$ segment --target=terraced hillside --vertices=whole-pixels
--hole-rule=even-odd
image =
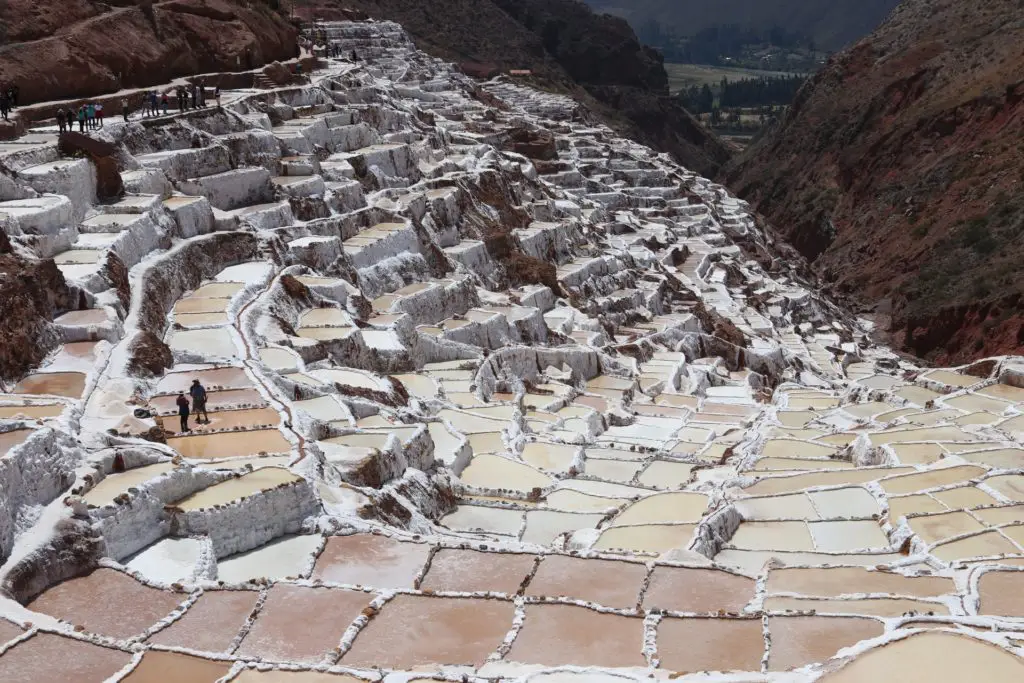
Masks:
[[[222,106],[114,123],[79,140],[43,126],[1,147],[0,215],[5,233],[0,302],[28,289],[13,274],[49,273],[22,329],[35,349],[5,364],[0,408],[0,681],[200,681],[326,683],[361,681],[743,680],[841,683],[882,680],[1017,682],[1024,673],[1024,523],[1024,357],[1001,357],[951,369],[923,368],[870,341],[863,323],[830,303],[796,276],[741,202],[721,187],[605,127],[581,123],[579,103],[501,79],[479,83],[416,49],[400,25],[370,21],[326,23],[328,38],[361,61],[330,60],[303,85],[224,92]],[[179,398],[198,380],[207,391],[205,420],[178,417]]]

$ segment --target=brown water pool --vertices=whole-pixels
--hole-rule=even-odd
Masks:
[[[225,653],[255,606],[258,598],[258,593],[254,591],[207,591],[190,607],[183,617],[151,637],[148,642],[160,645],[217,653]]]
[[[358,635],[351,649],[340,662],[345,666],[407,669],[434,664],[482,665],[489,655],[496,651],[513,625],[514,607],[512,601],[398,595],[383,608]]]
[[[83,627],[86,631],[121,639],[129,638],[140,634],[173,611],[187,598],[184,594],[158,590],[144,585],[124,573],[112,569],[100,568],[88,575],[63,582],[49,589],[29,604],[29,609],[46,614]]]
[[[432,558],[429,570],[421,586],[423,590],[470,592],[483,591],[516,594],[532,570],[535,562],[535,555],[511,553],[492,553],[453,549],[441,549]]]
[[[644,630],[642,618],[603,613],[574,605],[533,604],[525,606],[526,619],[505,659],[521,663],[552,666],[567,665],[617,667],[643,667],[646,662],[642,653]]]
[[[430,546],[425,544],[399,542],[388,537],[369,534],[358,534],[347,536],[330,537],[313,570],[312,579],[348,584],[372,586],[384,588],[412,588],[414,580],[423,567],[429,554]]]
[[[550,554],[544,558],[526,590],[526,595],[553,597],[572,597],[608,607],[633,609],[637,605],[640,588],[647,574],[646,566],[636,562],[617,561],[596,559],[584,559]]]
[[[315,588],[278,584],[270,589],[267,599],[254,624],[235,653],[243,657],[259,657],[265,660],[316,663],[340,644],[341,637],[363,608],[369,604],[372,596],[365,593],[339,589]]]

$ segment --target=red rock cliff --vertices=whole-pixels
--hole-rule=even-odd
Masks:
[[[234,71],[257,67],[270,61],[297,57],[296,29],[265,0],[173,0],[161,3],[150,0],[115,0],[109,4],[88,0],[0,0],[3,26],[0,30],[0,84],[17,83],[22,103],[95,95],[123,88],[162,84],[178,76],[215,71]]]
[[[787,119],[724,172],[722,179],[749,201],[811,261],[815,270],[836,294],[859,303],[876,316],[896,346],[946,364],[998,353],[1024,351],[1024,269],[1020,266],[1024,248],[1024,8],[1018,0],[988,0],[974,4],[955,0],[906,0],[877,32],[836,57],[800,92]]]

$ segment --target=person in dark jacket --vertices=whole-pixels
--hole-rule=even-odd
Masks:
[[[5,121],[9,120],[8,113],[10,105],[8,97],[5,92],[0,92],[0,116]]]
[[[209,425],[210,421],[206,407],[207,397],[207,392],[198,379],[194,379],[189,391],[192,398],[192,406],[193,412],[196,416],[197,423],[203,423],[205,417],[205,423]]]
[[[190,412],[189,402],[185,395],[180,392],[176,401],[180,422],[181,432],[189,432],[191,431],[188,426],[188,420]]]
[[[59,127],[59,131],[62,135],[67,129],[67,120],[65,110],[61,107],[56,114],[56,119]]]

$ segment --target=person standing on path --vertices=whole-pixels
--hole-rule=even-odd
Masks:
[[[219,85],[215,89],[214,94],[216,101],[218,109],[221,109],[221,91]]]
[[[0,115],[4,121],[9,121],[8,114],[10,105],[8,96],[6,92],[0,92]]]
[[[87,128],[91,130],[95,129],[96,125],[96,114],[95,105],[90,103],[86,106],[87,122]]]
[[[98,102],[95,106],[95,114],[98,128],[103,128],[103,104]]]
[[[11,99],[10,107],[12,110],[18,105],[19,89],[18,85],[13,85],[10,90],[10,101]]]
[[[166,92],[162,94],[161,101],[162,108],[164,117],[168,114],[168,110],[169,102]]]
[[[189,409],[189,402],[183,393],[179,393],[176,403],[180,420],[180,432],[191,432],[190,428],[188,427]]]
[[[157,100],[157,95],[155,90],[149,91],[148,103],[149,101],[149,111],[153,116],[157,115],[158,111]]]
[[[67,129],[68,117],[67,117],[64,109],[60,108],[56,115],[56,119],[58,124],[59,130],[61,134],[65,133]]]
[[[192,412],[195,414],[197,423],[203,423],[205,417],[205,423],[209,425],[210,421],[206,407],[207,399],[207,392],[198,379],[194,379],[189,391],[192,398]]]
[[[79,133],[85,133],[86,113],[86,108],[82,106],[78,108],[77,115],[79,126]]]
[[[127,98],[123,98],[121,102],[122,113],[125,123],[129,122],[129,103]]]

